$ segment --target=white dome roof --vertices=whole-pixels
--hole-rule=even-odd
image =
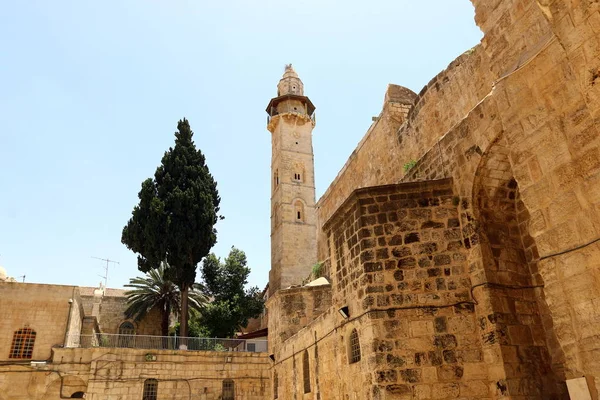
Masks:
[[[6,268],[5,270],[1,265],[0,268],[0,281],[2,281],[6,280],[7,276]]]

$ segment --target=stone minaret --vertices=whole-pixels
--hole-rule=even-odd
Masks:
[[[272,173],[271,212],[271,267],[269,279],[270,293],[299,283],[310,274],[312,266],[316,263],[316,227],[314,165],[312,142],[312,131],[315,125],[314,112],[315,108],[309,98],[304,95],[303,84],[291,65],[287,65],[283,76],[278,85],[277,97],[273,98],[267,107],[268,119],[268,129],[272,135],[272,156],[271,169]]]

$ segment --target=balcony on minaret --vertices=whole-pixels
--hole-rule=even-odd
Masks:
[[[291,64],[286,65],[284,74],[278,85],[277,97],[272,99],[266,109],[268,116],[267,123],[269,124],[272,118],[284,114],[296,114],[306,116],[316,123],[315,114],[315,107],[307,96],[304,96],[304,89],[303,84]]]

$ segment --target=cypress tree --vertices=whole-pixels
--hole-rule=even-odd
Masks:
[[[197,264],[207,255],[216,242],[217,234],[215,224],[220,217],[218,213],[220,201],[216,183],[205,162],[205,157],[193,142],[193,133],[186,118],[178,122],[175,138],[175,146],[166,151],[154,175],[143,182],[139,196],[139,204],[135,206],[130,219],[123,230],[121,241],[129,249],[138,254],[138,269],[145,273],[165,262],[169,266],[166,272],[167,277],[179,287],[181,292],[181,336],[188,336],[188,297],[189,289],[195,282]]]

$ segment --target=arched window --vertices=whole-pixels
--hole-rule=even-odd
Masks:
[[[304,393],[311,393],[310,374],[309,355],[307,350],[305,350],[303,354],[303,377],[304,389]]]
[[[293,181],[302,183],[304,178],[305,174],[304,164],[301,162],[295,162],[293,166]]]
[[[142,400],[157,400],[158,396],[158,381],[155,379],[145,379],[144,384],[143,395]]]
[[[359,338],[357,330],[353,329],[350,335],[349,344],[349,364],[355,363],[361,360],[361,354]]]
[[[304,207],[303,203],[299,200],[295,201],[294,206],[295,218],[296,222],[303,222],[304,220]]]
[[[127,321],[125,322],[123,322],[119,327],[119,331],[118,333],[122,335],[132,335],[135,333],[135,329],[133,324],[131,322]]]
[[[222,400],[234,400],[235,393],[234,386],[234,381],[230,379],[225,379],[222,384]]]
[[[274,188],[277,188],[279,184],[279,181],[278,170],[275,170],[274,177]]]
[[[84,398],[84,393],[85,392],[80,391],[73,393],[71,396],[71,398]]]
[[[120,324],[118,332],[120,336],[117,336],[117,346],[121,348],[129,348],[133,347],[134,339],[133,335],[135,335],[135,327],[131,322],[127,321]]]
[[[274,399],[278,399],[278,376],[277,372],[274,372],[273,387]]]
[[[9,358],[20,359],[31,359],[35,340],[36,336],[36,332],[29,328],[24,328],[14,332]]]

